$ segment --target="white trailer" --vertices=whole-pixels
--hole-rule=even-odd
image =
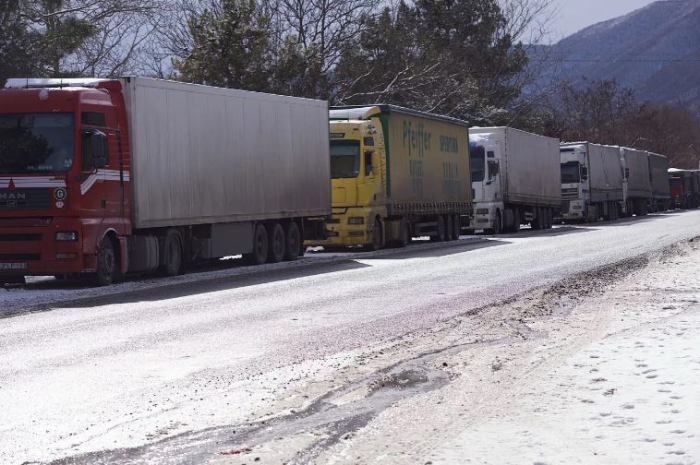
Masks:
[[[134,227],[145,228],[262,220],[295,217],[324,216],[330,213],[330,179],[328,105],[322,101],[144,78],[130,78],[123,82],[125,101],[129,119],[131,151],[132,208]]]
[[[670,186],[668,174],[668,159],[666,156],[649,152],[648,155],[649,170],[652,190],[652,197],[648,204],[649,210],[653,212],[664,211],[669,210],[671,197],[670,192]]]
[[[623,211],[625,215],[630,216],[634,215],[643,216],[647,214],[647,207],[652,198],[652,191],[648,157],[648,152],[625,147],[620,148],[621,161],[623,172]]]
[[[596,221],[601,217],[607,220],[616,220],[621,212],[623,197],[621,160],[619,147],[606,146],[584,142],[561,144],[562,220],[569,222],[585,222]]]
[[[559,212],[561,205],[561,181],[559,140],[529,133],[509,127],[470,128],[470,151],[472,178],[472,184],[474,189],[475,213],[471,229],[497,233],[502,230],[516,232],[520,229],[521,224],[531,224],[534,229],[552,228],[553,219]]]

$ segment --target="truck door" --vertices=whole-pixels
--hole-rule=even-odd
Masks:
[[[481,202],[486,200],[484,183],[486,182],[486,149],[482,143],[470,142],[470,165],[474,202]]]
[[[501,173],[500,158],[498,155],[498,147],[489,147],[486,152],[486,180],[484,183],[484,192],[485,198],[492,199],[495,201],[502,201],[501,192]]]
[[[113,109],[103,110],[98,111],[87,111],[82,113],[81,119],[82,123],[81,134],[83,149],[81,183],[80,187],[83,208],[89,211],[95,217],[120,218],[123,210],[121,192],[123,188],[123,181],[121,172],[118,145],[118,132],[113,128],[116,123],[116,118]]]

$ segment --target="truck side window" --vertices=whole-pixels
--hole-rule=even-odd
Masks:
[[[94,112],[83,112],[81,115],[81,121],[83,125],[95,126],[102,127],[106,127],[106,119],[104,113]]]
[[[488,165],[489,179],[494,179],[499,172],[499,163],[496,161],[488,160]]]
[[[94,129],[82,131],[82,171],[91,171],[96,168],[102,168],[108,165],[109,156],[108,153],[108,142],[107,135],[101,131]]]
[[[474,144],[470,146],[470,162],[471,174],[472,182],[480,182],[484,181],[485,175],[485,150],[483,146]]]
[[[373,170],[373,152],[371,151],[366,151],[365,154],[365,176],[369,176],[372,172]]]
[[[487,154],[487,158],[495,158],[495,152],[493,151],[488,151]]]

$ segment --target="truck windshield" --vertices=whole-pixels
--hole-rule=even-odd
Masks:
[[[470,145],[470,162],[472,182],[480,182],[484,181],[485,177],[485,150],[484,146],[480,145]]]
[[[24,114],[0,114],[0,174],[21,174],[67,172],[73,164],[74,152],[74,117],[72,113],[28,113]]]
[[[580,170],[578,162],[568,162],[561,165],[561,179],[562,184],[576,183],[580,183]]]
[[[360,145],[359,141],[332,141],[330,144],[331,166],[331,176],[333,179],[348,178],[357,178],[359,174],[360,158]]]

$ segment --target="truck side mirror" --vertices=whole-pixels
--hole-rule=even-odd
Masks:
[[[365,176],[369,176],[373,174],[374,162],[374,152],[372,151],[366,151],[365,154]]]
[[[586,181],[588,178],[588,171],[587,167],[581,167],[581,177],[582,181]]]
[[[104,133],[96,129],[92,129],[83,132],[82,143],[82,171],[91,171],[95,168],[104,168],[108,163],[107,135]]]

